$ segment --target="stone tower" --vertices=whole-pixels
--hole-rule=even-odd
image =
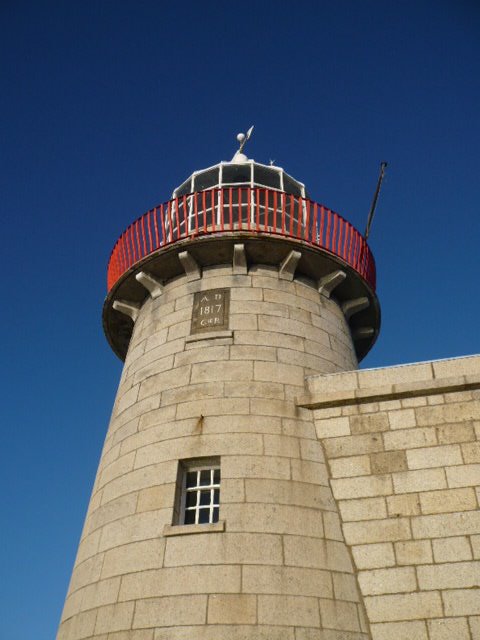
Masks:
[[[126,640],[357,640],[370,638],[349,551],[342,534],[321,443],[317,440],[312,413],[294,401],[304,392],[305,376],[353,370],[375,341],[379,327],[379,308],[375,293],[375,261],[361,235],[338,214],[310,200],[304,186],[278,167],[256,163],[243,155],[244,136],[239,135],[240,147],[232,160],[197,172],[175,190],[171,200],[140,217],[121,235],[111,254],[108,270],[108,292],[103,313],[105,334],[124,367],[80,543],[58,636],[59,640],[94,638]]]

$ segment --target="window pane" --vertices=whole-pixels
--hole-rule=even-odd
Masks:
[[[191,186],[191,179],[189,178],[188,180],[179,187],[178,187],[174,193],[174,195],[178,197],[181,196],[185,195],[191,192],[192,191]]]
[[[195,510],[189,510],[185,512],[185,524],[194,524],[195,522]]]
[[[198,472],[194,471],[192,472],[188,472],[186,478],[186,484],[187,488],[197,486],[197,473]]]
[[[197,500],[198,492],[194,491],[190,492],[188,492],[186,496],[186,506],[187,508],[191,507],[195,507],[197,503]]]
[[[299,184],[289,176],[285,173],[283,174],[284,190],[285,192],[296,196],[301,196],[301,188]]]
[[[219,499],[220,491],[221,490],[218,489],[214,490],[214,504],[218,505],[219,503]]]
[[[214,507],[213,512],[212,522],[214,522],[214,523],[219,521],[219,508],[215,508]]]
[[[220,469],[215,469],[214,472],[214,484],[220,484]]]
[[[204,508],[199,510],[198,515],[199,513],[198,523],[200,524],[209,523],[209,519],[210,509],[208,508]]]
[[[222,184],[237,183],[250,183],[250,173],[251,167],[248,163],[244,165],[228,165],[223,167],[222,174]]]
[[[199,191],[207,189],[218,185],[219,181],[219,169],[215,169],[198,174],[194,179],[194,190]]]
[[[200,494],[200,505],[204,506],[205,505],[210,505],[211,496],[211,492],[212,491],[209,490],[205,491],[201,491]]]
[[[258,184],[264,185],[275,188],[280,189],[280,176],[279,171],[265,167],[255,165],[254,170],[254,182]]]
[[[211,481],[210,482],[211,474],[211,470],[202,470],[200,473],[200,485],[210,485]]]

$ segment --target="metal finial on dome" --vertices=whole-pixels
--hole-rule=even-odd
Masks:
[[[246,134],[242,133],[237,134],[236,138],[240,145],[231,162],[238,163],[242,163],[248,160],[247,156],[243,153],[243,149],[246,143],[250,138],[254,128],[253,124],[248,130]]]

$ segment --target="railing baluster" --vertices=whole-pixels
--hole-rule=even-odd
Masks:
[[[238,189],[238,227],[241,231],[242,227],[242,189],[240,186]]]
[[[293,194],[290,194],[290,210],[289,231],[289,235],[293,237],[294,214],[295,216],[294,209],[294,198]]]
[[[337,213],[332,212],[333,220],[333,227],[331,243],[331,248],[332,252],[337,254],[338,256],[338,239],[337,235],[338,231],[337,227],[338,225],[338,218],[336,214]]]
[[[353,252],[352,265],[356,270],[357,266],[358,252],[360,234],[358,233],[356,229],[355,228],[354,239],[354,245]]]
[[[129,266],[130,266],[137,260],[136,255],[136,249],[134,239],[134,222],[130,227],[130,234],[131,258],[132,258]]]
[[[143,257],[148,254],[147,253],[146,243],[145,228],[144,224],[145,220],[145,214],[141,219],[141,231],[143,248],[143,252],[142,257]]]
[[[114,261],[114,275],[117,276],[120,272],[119,262],[118,251],[114,250],[114,252],[112,255],[112,257]]]
[[[123,233],[119,240],[119,243],[121,243],[122,259],[123,264],[121,265],[124,273],[127,269],[126,265],[127,265],[126,247],[125,242],[124,234]]]
[[[198,235],[199,230],[198,215],[198,194],[197,192],[193,194],[194,202],[194,209],[195,229],[195,235]]]
[[[358,271],[359,267],[360,255],[361,247],[361,243],[362,239],[361,235],[357,233],[356,240],[356,252],[355,263],[355,267]]]
[[[171,210],[172,206],[172,201],[169,201],[167,207],[168,227],[168,242],[172,242],[173,240],[173,229],[172,214]]]
[[[325,234],[325,242],[324,246],[328,251],[330,247],[330,239],[331,219],[331,212],[328,208],[326,214],[327,218],[327,222]]]
[[[222,233],[224,230],[224,191],[222,188],[219,192],[220,204],[220,226]]]
[[[344,243],[343,248],[344,254],[344,258],[347,263],[349,262],[348,258],[349,256],[348,251],[349,247],[350,231],[350,226],[348,222],[349,221],[345,221]]]
[[[167,243],[166,233],[165,218],[165,206],[162,204],[160,207],[160,217],[162,233],[162,237],[160,246],[165,246]]]
[[[311,238],[311,242],[315,244],[320,244],[320,236],[319,229],[320,221],[318,217],[319,213],[319,209],[317,203],[313,203],[313,216],[312,225]]]
[[[180,231],[179,210],[179,201],[178,197],[176,197],[174,203],[174,208],[175,212],[174,215],[176,223],[174,227],[172,229],[172,240],[174,240],[175,238],[173,234],[174,229],[176,230],[176,240],[180,239],[181,235]]]
[[[137,254],[136,233],[136,222],[135,220],[131,226],[131,234],[132,252],[133,260],[132,264],[134,264],[137,260],[138,259]]]
[[[273,195],[273,213],[272,220],[273,230],[275,234],[277,231],[277,221],[278,199],[278,192],[274,190]],[[269,225],[268,224],[268,208],[267,206],[266,220],[266,224],[265,228],[267,229]],[[267,190],[265,190],[266,192],[266,199],[265,197],[266,202],[268,202],[267,197]]]
[[[147,215],[147,225],[149,250],[148,253],[151,253],[153,250],[152,234],[151,229],[151,223],[152,211],[154,210],[149,210],[148,214]]]
[[[131,245],[130,238],[131,224],[127,229],[125,233],[126,244],[127,250],[127,269],[129,269],[133,261],[133,253],[132,255],[133,250]]]
[[[184,237],[187,238],[189,234],[189,216],[187,213],[187,197],[185,194],[182,201],[183,203],[183,211],[184,233]]]
[[[123,267],[122,254],[122,250],[121,239],[119,239],[116,244],[114,248],[114,252],[115,251],[117,255],[117,259],[118,271],[117,278],[115,278],[115,280],[119,277],[124,270]],[[109,259],[109,263],[107,273],[107,278],[111,280],[112,280],[112,278],[109,273],[110,261]]]
[[[310,222],[311,206],[311,202],[310,200],[306,200],[306,218],[304,228],[303,239],[308,242],[310,241]]]
[[[344,236],[344,221],[340,218],[337,215],[338,227],[338,238],[337,243],[336,254],[341,257],[343,257],[342,254],[342,240]]]
[[[352,248],[353,244],[354,230],[353,226],[349,223],[349,233],[348,254],[348,262],[351,266],[352,262]]]
[[[319,246],[325,246],[323,235],[324,234],[325,210],[323,205],[321,205],[320,208],[320,227],[318,233],[318,240]],[[316,204],[316,208],[318,208]]]
[[[155,207],[153,211],[154,211],[153,217],[154,223],[155,242],[155,246],[154,249],[155,249],[159,248],[160,244],[159,236],[158,221],[158,207]]]
[[[303,224],[303,198],[299,197],[298,203],[297,222],[297,230],[296,237],[299,238],[301,237],[301,228]]]
[[[131,262],[130,250],[129,237],[129,226],[125,231],[123,235],[124,237],[124,241],[126,260],[126,269],[124,270],[128,270],[130,266]]]
[[[135,236],[136,244],[138,259],[142,259],[141,235],[141,222],[139,218],[135,223]]]
[[[212,231],[215,232],[216,230],[216,219],[215,221],[216,215],[216,194],[215,190],[210,190],[209,192],[211,200],[212,222]]]
[[[359,259],[358,270],[361,275],[363,275],[363,263],[364,255],[363,257],[364,251],[364,241],[363,236],[360,240],[360,248]]]
[[[208,232],[207,231],[207,219],[206,200],[206,193],[204,190],[202,193],[202,206],[203,210],[204,228],[204,233]]]

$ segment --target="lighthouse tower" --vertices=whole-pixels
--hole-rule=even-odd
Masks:
[[[375,263],[363,236],[347,220],[310,199],[306,187],[279,167],[257,163],[243,154],[248,135],[239,134],[240,147],[232,160],[195,172],[174,191],[171,199],[135,220],[115,243],[108,266],[108,292],[103,311],[104,331],[113,350],[125,363],[90,502],[58,634],[58,640],[94,638],[109,640],[355,640],[370,638],[350,553],[344,540],[321,443],[317,440],[312,411],[295,401],[304,393],[305,376],[353,370],[370,349],[379,333],[380,313],[375,291]]]

